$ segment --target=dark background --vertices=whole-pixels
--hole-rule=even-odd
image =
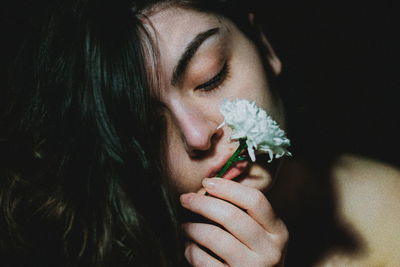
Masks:
[[[288,108],[291,138],[298,151],[314,155],[319,148],[328,153],[352,152],[376,158],[400,166],[396,151],[399,149],[398,108],[400,104],[397,95],[399,84],[398,72],[399,66],[398,47],[398,30],[395,26],[396,9],[393,1],[383,1],[367,3],[367,1],[328,1],[284,1],[254,1],[258,15],[272,44],[283,63],[283,73],[279,80]],[[38,7],[34,1],[6,1],[0,6],[1,60],[0,78],[3,86],[6,78],[7,64],[16,52],[16,48],[29,24],[28,16]]]
[[[290,2],[286,1],[267,1],[269,5],[259,2],[259,16],[272,43],[276,52],[283,62],[283,72],[280,80],[287,102],[292,141],[301,152],[312,154],[319,150],[335,153],[350,152],[372,157],[399,166],[400,162],[397,155],[399,148],[399,98],[397,93],[399,85],[398,29],[395,22],[398,12],[393,1],[376,1],[368,4],[364,1],[355,2],[321,1],[317,4],[303,1]]]

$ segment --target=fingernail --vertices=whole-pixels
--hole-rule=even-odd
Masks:
[[[183,205],[188,205],[192,200],[194,196],[194,194],[193,193],[189,193],[187,194],[183,194],[180,196],[180,200]]]
[[[208,178],[204,178],[202,181],[203,186],[206,188],[211,189],[215,188],[216,184],[215,180],[213,179]]]

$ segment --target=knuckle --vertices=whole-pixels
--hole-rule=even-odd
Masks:
[[[184,252],[184,254],[187,260],[191,263],[193,258],[193,256],[194,244],[192,243],[187,245],[186,246]]]
[[[203,266],[205,267],[206,265],[206,263],[199,257],[196,258],[191,262],[192,266],[199,267],[203,267]]]
[[[208,225],[210,226],[207,226],[209,230],[209,234],[208,235],[210,238],[210,240],[213,240],[214,237],[220,237],[221,235],[221,230],[218,226],[212,225]]]
[[[274,266],[279,264],[280,263],[282,259],[283,253],[281,250],[275,249],[271,254],[270,258],[269,259],[269,263]]]
[[[205,266],[203,261],[202,258],[203,257],[197,257],[196,254],[196,246],[194,243],[190,243],[190,244],[186,246],[185,251],[185,256],[190,265],[195,266]]]
[[[265,245],[261,251],[264,251],[262,252],[254,254],[256,255],[256,256],[254,261],[256,266],[280,266],[280,265],[283,261],[285,255],[286,247],[286,242],[285,245],[284,245],[276,241],[271,243],[271,239],[270,241],[263,245]]]
[[[259,258],[259,265],[262,266],[275,266],[279,264],[282,261],[283,253],[280,249],[274,248],[276,249],[271,249],[268,254],[264,256]]]
[[[242,211],[237,208],[231,208],[227,210],[226,210],[224,215],[226,221],[232,221],[236,220],[242,216]]]
[[[251,208],[259,208],[265,206],[268,208],[270,208],[270,204],[269,206],[268,203],[263,193],[257,190],[255,190],[255,192],[252,197],[250,203]]]
[[[286,246],[287,243],[289,239],[289,232],[286,226],[283,221],[280,220],[277,222],[279,231],[278,229],[277,235],[276,233],[274,238],[277,243],[282,247]]]
[[[284,224],[284,229],[282,231],[282,235],[281,239],[282,237],[281,241],[285,244],[287,243],[290,237],[289,231],[288,230],[286,226]]]
[[[227,253],[237,256],[239,258],[244,257],[243,252],[239,246],[235,245],[236,244],[232,242],[232,239],[228,233],[226,232],[221,228],[217,226],[210,226],[210,230],[209,234],[207,238],[207,242],[215,244],[214,245],[214,247],[218,247],[221,253],[223,250],[226,254]]]

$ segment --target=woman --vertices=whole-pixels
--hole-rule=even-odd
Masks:
[[[243,98],[255,101],[284,126],[284,119],[281,103],[274,93],[270,79],[281,72],[281,64],[262,31],[252,32],[242,25],[238,27],[251,34],[246,36],[228,20],[181,8],[167,7],[150,12],[149,18],[159,51],[160,99],[164,105],[167,124],[167,141],[165,154],[170,177],[181,196],[183,207],[212,221],[222,228],[206,222],[184,224],[184,231],[191,241],[187,244],[185,254],[190,263],[195,265],[220,266],[219,258],[206,253],[202,246],[209,249],[229,265],[236,266],[270,266],[282,263],[288,235],[285,225],[272,210],[270,203],[260,192],[267,192],[274,208],[284,217],[293,239],[289,247],[287,263],[296,266],[329,265],[341,266],[345,265],[366,266],[397,264],[396,248],[400,240],[394,236],[399,215],[398,193],[391,191],[400,185],[399,172],[390,166],[353,156],[343,156],[331,161],[321,158],[310,160],[307,164],[300,160],[289,162],[282,166],[278,179],[273,165],[267,165],[262,157],[247,169],[234,168],[222,179],[212,178],[224,164],[238,145],[229,141],[230,129],[217,127],[223,120],[219,107],[223,99]],[[367,209],[371,205],[388,217],[383,230],[377,213]],[[195,43],[195,51],[185,52]],[[202,195],[204,190],[216,198]],[[278,182],[275,188],[270,188],[276,178]],[[253,16],[249,15],[249,23],[253,24]],[[374,192],[379,183],[380,193]],[[179,64],[185,62],[183,70]]]
[[[297,266],[329,265],[340,266],[355,266],[394,265],[397,261],[395,251],[399,241],[395,238],[396,222],[400,215],[397,203],[399,182],[398,171],[382,164],[349,156],[341,157],[330,166],[322,159],[306,162],[302,160],[275,161],[267,165],[267,158],[261,154],[255,162],[233,167],[223,178],[212,178],[232,154],[238,144],[229,141],[230,129],[226,126],[218,128],[223,119],[218,107],[223,99],[243,98],[253,100],[270,114],[281,126],[286,126],[283,106],[274,87],[274,78],[281,72],[281,64],[252,13],[245,6],[211,1],[137,1],[118,5],[95,1],[79,1],[50,6],[34,25],[41,25],[41,31],[35,29],[27,39],[36,45],[24,45],[14,66],[12,90],[4,123],[7,130],[1,143],[4,148],[1,183],[1,250],[17,265],[31,263],[61,265],[143,265],[147,266],[182,265],[181,254],[193,266],[273,266],[285,264]],[[372,204],[384,206],[378,211],[387,217],[387,227],[381,227],[377,214],[367,208]],[[171,195],[180,199],[178,216]],[[379,175],[380,192],[369,194],[375,186]],[[183,238],[176,231],[182,222]],[[181,239],[185,240],[184,249],[180,249]],[[48,251],[55,256],[54,260],[47,256]]]

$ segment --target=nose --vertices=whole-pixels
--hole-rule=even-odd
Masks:
[[[212,151],[215,145],[222,135],[222,129],[217,129],[218,124],[211,115],[208,115],[206,110],[202,109],[197,109],[194,107],[189,108],[183,108],[176,110],[175,118],[177,119],[177,123],[181,136],[183,142],[186,150],[190,157],[196,158],[205,156]]]

